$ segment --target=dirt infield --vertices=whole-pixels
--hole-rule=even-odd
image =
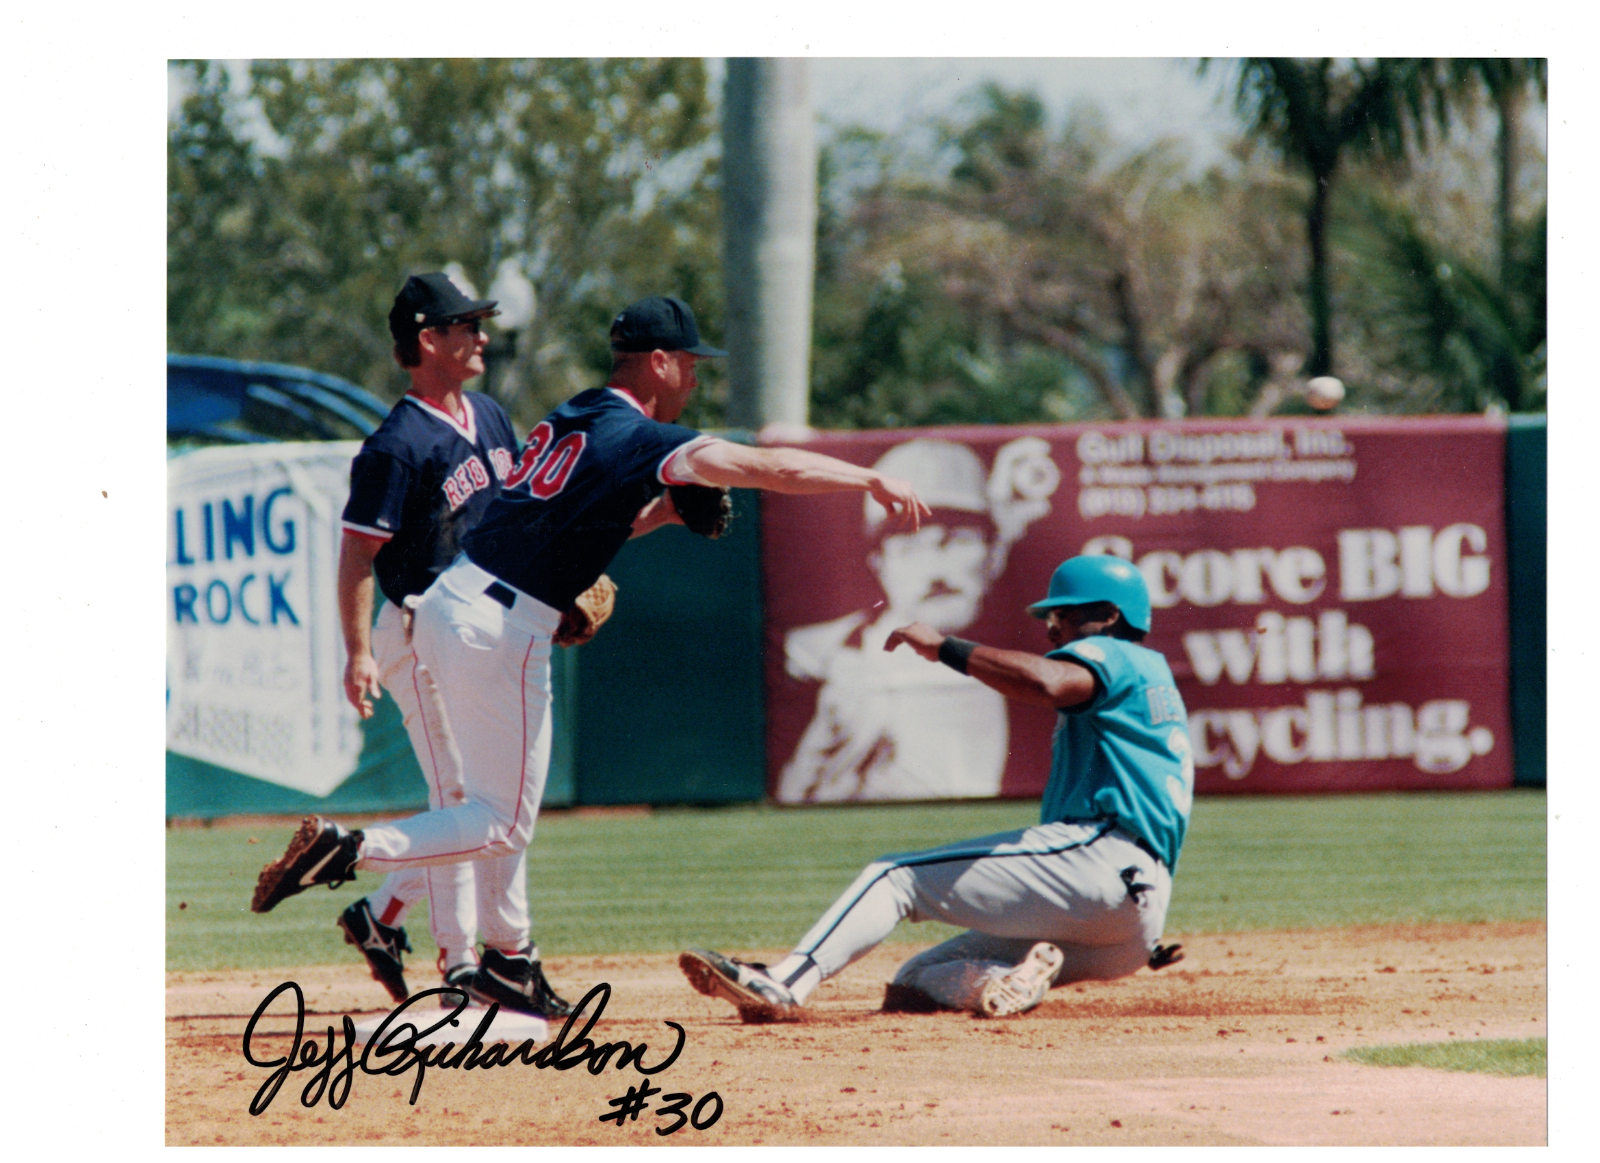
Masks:
[[[597,1042],[647,1043],[645,1066],[660,1062],[677,1037],[662,1021],[678,1021],[688,1037],[678,1060],[648,1080],[633,1068],[428,1070],[414,1107],[407,1104],[415,1070],[398,1078],[355,1073],[342,1109],[300,1105],[309,1070],[290,1078],[260,1116],[248,1112],[269,1070],[248,1065],[240,1045],[247,1020],[267,993],[285,979],[305,989],[308,1042],[344,1015],[387,1009],[385,995],[358,964],[295,970],[168,974],[166,1139],[169,1144],[452,1144],[454,1145],[1543,1145],[1546,1135],[1545,1080],[1375,1067],[1340,1060],[1340,1052],[1361,1045],[1546,1036],[1546,933],[1542,923],[1182,936],[1188,958],[1176,967],[1123,980],[1058,988],[1034,1013],[1010,1020],[984,1021],[963,1014],[889,1015],[878,1012],[883,983],[915,947],[886,945],[826,985],[812,999],[813,1019],[802,1025],[744,1026],[726,1005],[691,992],[669,955],[553,959],[546,963],[556,985],[572,1000],[604,980],[614,991],[591,1036]],[[724,1113],[705,1129],[656,1134],[679,1120],[658,1108],[669,1094],[688,1094],[685,1116],[712,1090]],[[294,1020],[287,1004],[275,1005],[258,1033],[257,1057],[286,1053]],[[642,1082],[658,1088],[636,1119],[601,1121],[611,1104]],[[699,1108],[703,1126],[716,1108],[712,1099]]]

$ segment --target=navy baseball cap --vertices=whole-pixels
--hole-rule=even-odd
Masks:
[[[394,301],[389,317],[390,333],[398,340],[404,336],[414,336],[422,327],[439,325],[470,318],[497,315],[497,300],[474,300],[465,295],[442,271],[410,276]]]
[[[614,320],[610,330],[610,348],[617,352],[682,351],[701,357],[724,357],[728,352],[701,342],[694,314],[688,304],[674,297],[652,296],[636,302],[623,310]]]

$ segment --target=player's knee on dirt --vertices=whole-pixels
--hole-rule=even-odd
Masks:
[[[904,967],[892,984],[908,991],[914,991],[932,1000],[939,1009],[968,1010],[975,1007],[984,987],[993,978],[1012,968],[1009,963],[985,960],[949,960]]]

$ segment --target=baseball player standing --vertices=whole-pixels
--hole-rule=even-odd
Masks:
[[[974,644],[914,622],[891,633],[884,649],[907,645],[923,658],[971,675],[1010,699],[1057,708],[1052,764],[1037,826],[872,862],[782,961],[770,968],[699,949],[682,953],[679,965],[695,990],[733,1002],[746,1021],[795,1019],[812,990],[884,940],[902,918],[963,924],[969,931],[909,959],[886,990],[885,1011],[969,1010],[988,1017],[1020,1013],[1039,1005],[1050,985],[1088,979],[1112,979],[1179,960],[1178,946],[1158,945],[1191,806],[1194,772],[1184,708],[1164,658],[1138,644],[1151,626],[1151,606],[1144,579],[1134,566],[1116,557],[1080,555],[1056,568],[1046,598],[1028,609],[1045,622],[1052,650],[1044,656]]]
[[[462,386],[484,372],[482,319],[498,314],[494,300],[472,301],[441,272],[410,277],[395,299],[388,319],[397,362],[410,373],[411,387],[361,449],[352,464],[350,494],[345,508],[337,591],[346,652],[345,693],[364,719],[383,688],[395,699],[428,784],[430,808],[463,801],[460,760],[428,673],[418,662],[403,623],[405,603],[425,591],[457,554],[462,535],[481,517],[512,466],[518,447],[509,418],[495,401]],[[373,893],[351,905],[337,920],[348,942],[361,949],[375,977],[398,1002],[408,997],[401,954],[411,949],[401,922],[418,899],[428,898],[430,924],[447,984],[474,972],[477,919],[473,866],[465,862],[437,867],[398,869]],[[374,577],[386,600],[373,625]]]
[[[460,748],[466,801],[353,833],[318,816],[306,819],[282,858],[262,869],[251,908],[262,913],[314,883],[342,883],[360,869],[426,868],[468,859],[475,861],[482,924],[486,899],[498,902],[496,922],[521,933],[519,941],[490,941],[487,923],[482,965],[466,987],[475,998],[525,1012],[543,1013],[537,952],[529,943],[523,861],[542,797],[550,753],[550,658],[552,638],[565,612],[596,580],[628,539],[681,517],[662,495],[671,486],[760,488],[795,494],[853,491],[870,493],[897,520],[916,528],[927,509],[906,482],[807,450],[749,448],[675,425],[697,383],[696,361],[726,354],[701,342],[691,308],[676,298],[651,296],[619,313],[609,330],[614,369],[606,387],[579,393],[534,428],[501,491],[462,542],[463,552],[426,592],[416,610],[412,640],[419,660],[437,682]]]

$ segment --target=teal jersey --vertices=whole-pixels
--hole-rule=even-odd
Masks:
[[[1194,783],[1194,762],[1187,729],[1187,715],[1166,660],[1158,653],[1121,639],[1095,635],[1050,652],[1046,657],[1071,661],[1091,670],[1098,680],[1096,695],[1086,704],[1059,712],[1053,743],[1052,770],[1041,803],[1041,823],[1113,818],[1121,828],[1146,842],[1173,872],[1188,825]]]

